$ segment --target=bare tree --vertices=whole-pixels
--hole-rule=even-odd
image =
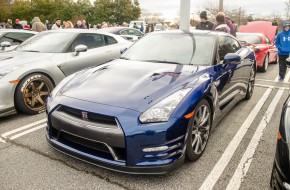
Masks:
[[[286,13],[286,18],[289,19],[290,3],[290,0],[288,0],[288,3],[287,1],[285,2],[286,8],[285,7]]]

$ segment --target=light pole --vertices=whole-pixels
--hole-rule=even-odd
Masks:
[[[180,29],[184,31],[189,31],[190,17],[190,0],[180,0]]]
[[[223,12],[223,0],[219,0],[219,12]]]

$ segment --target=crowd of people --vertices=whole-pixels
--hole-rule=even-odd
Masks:
[[[31,22],[28,23],[27,21],[18,19],[19,18],[15,19],[15,22],[13,23],[12,19],[8,19],[7,22],[4,22],[0,23],[0,29],[20,29],[29,30],[33,31],[40,32],[47,30],[67,29],[72,28],[85,29],[89,29],[90,27],[89,23],[84,20],[83,21],[79,20],[78,20],[74,25],[72,21],[63,21],[59,18],[55,19],[55,22],[52,24],[51,25],[47,19],[44,24],[40,19],[39,17],[34,17]]]
[[[232,34],[234,36],[236,36],[237,28],[237,26],[234,21],[232,21],[228,16],[227,18],[223,12],[218,12],[215,18],[216,19],[216,23],[214,23],[208,20],[207,13],[206,11],[202,11],[200,14],[200,19],[201,19],[200,23],[196,26],[196,29],[203,30],[209,30],[220,31]]]

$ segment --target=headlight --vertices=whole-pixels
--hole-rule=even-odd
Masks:
[[[0,78],[1,78],[11,72],[23,66],[14,66],[16,67],[11,67],[2,71],[0,71]]]
[[[178,105],[183,99],[186,95],[191,89],[192,88],[187,88],[178,91],[169,96],[153,106],[141,115],[140,114],[139,120],[143,123],[166,122],[169,118]]]
[[[52,92],[51,91],[50,97],[54,98],[58,93],[61,89],[63,87],[72,79],[78,74],[80,73],[78,72],[74,74],[72,74],[70,75],[65,78],[56,86]]]

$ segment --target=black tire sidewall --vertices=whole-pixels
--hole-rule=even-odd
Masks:
[[[28,86],[30,82],[36,80],[34,79],[39,79],[47,83],[50,88],[50,91],[52,91],[54,87],[53,84],[49,78],[43,74],[37,73],[33,73],[35,74],[30,74],[23,78],[20,82],[16,88],[14,98],[15,96],[15,107],[18,112],[30,115],[33,115],[41,113],[45,111],[45,108],[41,110],[36,111],[29,108],[24,101],[23,95],[24,91],[24,89]]]
[[[189,161],[195,161],[197,160],[201,157],[205,150],[208,143],[209,138],[208,136],[207,142],[203,150],[200,154],[195,154],[192,147],[192,139],[193,121],[194,117],[195,116],[191,117],[188,126],[189,124],[188,128],[189,128],[187,137],[186,152],[186,159]],[[203,105],[206,105],[208,108],[210,112],[210,122],[209,137],[210,135],[212,123],[212,111],[210,105],[207,100],[203,99],[197,104],[197,105],[194,110],[194,115],[198,109]]]

